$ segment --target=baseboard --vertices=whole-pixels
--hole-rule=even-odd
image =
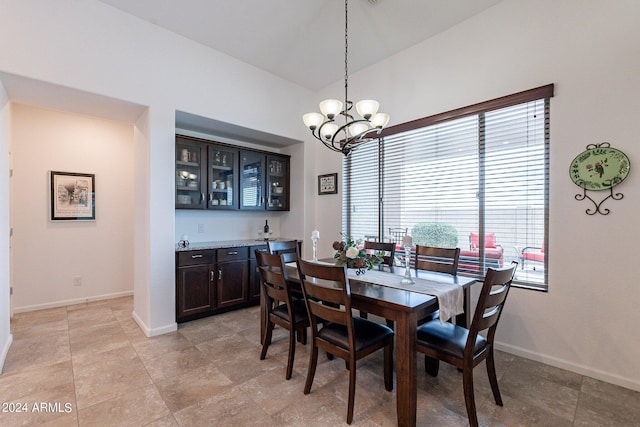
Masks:
[[[147,337],[152,337],[175,331],[177,330],[177,323],[175,322],[165,326],[157,328],[149,328],[141,318],[137,314],[134,310],[132,313],[132,317]]]
[[[12,334],[9,334],[7,339],[2,348],[2,352],[0,354],[0,373],[4,372],[3,371],[5,361],[9,350],[13,341],[13,337]]]
[[[65,300],[41,304],[32,305],[28,306],[16,307],[13,309],[13,313],[18,313],[34,311],[59,307],[90,302],[112,299],[127,296],[132,296],[134,291],[123,291],[125,292],[120,292],[100,295],[69,300]]]
[[[640,391],[640,381],[622,377],[587,366],[582,365],[569,361],[523,349],[512,345],[496,342],[494,343],[496,349],[502,351],[559,368],[563,369],[619,386],[636,391]]]

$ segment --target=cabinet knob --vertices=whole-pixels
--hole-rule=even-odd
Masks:
[[[236,251],[231,251],[233,252],[228,252],[228,255],[238,255],[238,252]]]
[[[215,281],[215,273],[212,269],[210,272],[210,281],[213,282]]]
[[[222,280],[222,271],[220,268],[218,271],[218,279],[221,280]]]
[[[202,254],[198,254],[196,255],[192,255],[191,258],[194,259],[203,258],[203,255]]]

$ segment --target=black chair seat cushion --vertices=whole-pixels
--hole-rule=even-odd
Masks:
[[[458,326],[448,322],[442,323],[438,320],[432,320],[417,328],[417,339],[419,343],[427,347],[453,356],[462,359],[467,339],[469,333],[468,329]],[[478,334],[475,345],[474,354],[476,354],[487,346],[487,342],[485,338]]]
[[[393,330],[384,325],[365,319],[353,317],[354,332],[355,338],[355,350],[357,351],[366,348],[390,335],[393,335]],[[325,340],[346,350],[349,348],[347,326],[329,322],[324,325],[318,332],[317,337]]]
[[[286,321],[295,325],[304,324],[306,321],[307,325],[309,320],[305,303],[303,300],[293,299],[291,301],[294,320],[293,322],[290,322],[286,304],[280,304],[279,306],[272,310],[272,314]]]

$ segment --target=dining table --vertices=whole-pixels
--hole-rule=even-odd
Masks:
[[[403,276],[398,272],[371,270],[359,275],[350,268],[348,276],[351,292],[351,302],[353,308],[395,321],[396,378],[397,426],[416,426],[417,396],[417,354],[416,350],[417,328],[419,321],[439,309],[438,297],[425,292],[424,288],[440,286],[444,288],[454,285],[461,287],[464,295],[463,312],[456,316],[456,323],[466,327],[470,322],[470,287],[477,282],[474,278],[420,270],[417,277],[413,277],[415,284],[400,284]],[[300,286],[298,271],[295,263],[287,263],[285,267],[289,284]],[[261,313],[266,312],[262,304]]]

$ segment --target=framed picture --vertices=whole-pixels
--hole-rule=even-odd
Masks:
[[[91,221],[96,219],[95,214],[95,175],[91,174],[51,171],[50,175],[51,203],[50,220],[54,221],[63,220],[86,220]]]
[[[318,195],[333,194],[337,194],[337,173],[331,173],[333,174],[318,175]]]

